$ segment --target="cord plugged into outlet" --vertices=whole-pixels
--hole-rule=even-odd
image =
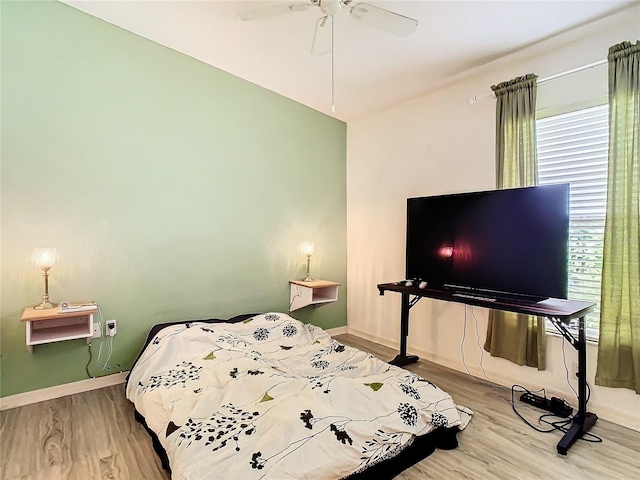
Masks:
[[[116,320],[109,320],[107,321],[106,322],[106,332],[108,336],[112,337],[116,335]]]

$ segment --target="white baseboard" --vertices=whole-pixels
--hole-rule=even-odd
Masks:
[[[589,402],[589,410],[597,414],[599,418],[636,431],[640,431],[638,418],[630,412],[622,412],[616,409],[615,406],[600,402],[592,401]],[[450,359],[435,355],[418,348],[412,347],[410,352],[419,356],[419,357],[437,364],[463,373],[467,373],[464,366],[461,361],[453,361]],[[348,327],[348,333],[394,349],[399,349],[399,343],[385,338],[370,334],[352,327]],[[545,389],[548,396],[556,396],[562,398],[567,396],[567,392],[563,392],[549,388],[545,385],[537,384],[529,379],[526,383],[531,390]],[[513,379],[496,372],[491,372],[490,380],[494,383],[501,386],[509,386],[514,383]],[[483,378],[484,374],[479,366],[471,365],[467,365],[472,375],[477,378]]]
[[[0,411],[6,410],[43,401],[92,390],[123,383],[128,372],[121,373],[94,378],[0,398]],[[636,426],[637,419],[608,405],[591,401],[590,407],[597,412],[598,416],[613,423],[640,431]],[[395,349],[399,349],[399,342],[394,341],[346,326],[324,330],[332,336],[348,333],[379,344]],[[449,359],[436,356],[420,349],[412,348],[412,352],[427,360],[463,373],[467,373],[462,362],[456,362]],[[502,376],[498,373],[492,372],[492,381],[499,385],[507,386],[513,383],[512,379]],[[565,392],[551,390],[542,385],[532,385],[529,381],[531,390],[546,388],[548,395],[561,397],[565,396]],[[478,378],[483,378],[483,372],[478,368],[472,365],[469,369],[472,375]]]
[[[325,332],[332,336],[332,337],[336,335],[344,334],[348,333],[348,327],[346,326],[341,326],[343,327],[339,327],[328,329],[326,329]]]
[[[83,380],[75,382],[22,393],[0,398],[0,411],[6,410],[61,397],[119,384],[124,383],[126,376],[128,372],[121,373]],[[347,326],[343,326],[325,330],[330,336],[349,333]]]
[[[6,410],[61,397],[119,384],[124,383],[128,371],[115,374],[108,375],[41,389],[0,398],[0,411]]]
[[[606,403],[590,400],[588,407],[588,411],[596,413],[599,418],[636,431],[640,431],[637,415],[635,416],[630,412],[625,412],[615,409],[615,407]],[[462,362],[452,361],[448,359],[437,356],[420,349],[412,348],[412,352],[427,360],[463,373],[467,373]],[[536,382],[531,381],[529,377],[527,380],[527,387],[532,391],[545,389],[547,396],[552,397],[567,398],[568,392],[558,390]],[[498,372],[492,371],[489,377],[492,383],[509,387],[514,383],[514,379],[503,375]],[[475,377],[480,379],[484,378],[484,374],[479,366],[467,365],[471,374]]]
[[[382,337],[348,326],[347,329],[349,334],[377,343],[390,348],[397,349],[399,348],[399,342],[386,337]]]

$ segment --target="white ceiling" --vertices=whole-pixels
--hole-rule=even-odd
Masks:
[[[364,1],[416,19],[420,22],[416,31],[404,39],[353,21],[345,10],[335,17],[335,114],[331,110],[331,55],[315,56],[310,54],[315,24],[322,14],[316,5],[304,11],[250,22],[239,21],[234,14],[253,8],[281,2],[230,0],[191,1],[187,0],[60,0],[65,3],[101,19],[209,64],[341,120],[349,121],[427,93],[465,72],[630,5],[639,0],[505,0],[501,1],[467,0]]]

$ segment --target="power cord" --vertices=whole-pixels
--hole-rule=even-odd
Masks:
[[[511,405],[513,410],[520,419],[530,427],[539,432],[544,433],[549,433],[553,432],[558,429],[554,426],[553,428],[546,430],[541,429],[537,427],[528,421],[525,417],[520,414],[516,408],[515,393],[516,395],[516,387],[520,388],[522,393],[533,393],[521,385],[513,385],[511,388]],[[544,396],[546,399],[546,392],[543,391]]]
[[[545,419],[548,417],[553,417],[556,415],[550,414],[546,414],[541,416],[539,420],[544,423],[554,426],[558,430],[565,433],[569,430],[568,426],[573,422],[573,417],[554,422],[550,422]],[[587,442],[594,443],[602,443],[603,439],[596,435],[589,432],[583,432],[581,439]]]
[[[513,385],[511,388],[511,400],[507,399],[500,395],[498,389],[507,389],[509,388],[495,384],[489,379],[483,366],[484,350],[480,344],[480,337],[478,328],[478,321],[473,306],[471,306],[471,310],[475,325],[476,339],[477,346],[480,350],[480,365],[486,382],[478,381],[471,373],[466,363],[464,352],[464,345],[466,337],[467,323],[467,307],[465,304],[463,331],[462,339],[460,349],[463,365],[468,375],[476,384],[490,386],[498,398],[511,404],[512,409],[522,421],[535,430],[542,433],[551,433],[555,431],[567,432],[574,419],[575,415],[567,418],[563,418],[551,413],[541,415],[538,419],[539,422],[551,426],[552,428],[545,430],[535,426],[530,422],[517,410],[516,405],[523,406],[531,409],[535,408],[527,404],[517,402],[515,395],[518,387],[522,393],[530,393],[528,394],[541,393],[546,399],[546,392],[544,388],[533,391],[527,389],[520,385]],[[589,432],[583,432],[581,439],[588,442],[595,443],[599,443],[603,441],[600,437]],[[570,382],[564,347],[566,340],[565,338],[562,345],[563,360],[567,378],[567,382],[577,397],[577,393]],[[591,389],[588,383],[586,385],[588,390],[587,401],[589,400],[591,393]],[[554,421],[546,420],[551,417],[563,419]],[[567,407],[569,407],[568,401],[562,400]]]
[[[495,385],[488,377],[483,364],[484,356],[484,349],[480,343],[480,337],[478,323],[479,323],[475,315],[475,311],[473,306],[471,306],[471,310],[472,316],[474,320],[476,337],[476,343],[478,348],[480,352],[480,366],[484,377],[489,383],[491,385],[501,389],[506,389],[508,388],[501,385]],[[465,306],[465,314],[466,312],[466,304]],[[499,397],[505,400],[507,400],[502,397]]]
[[[92,376],[89,371],[89,366],[92,360],[91,343],[89,343],[88,346],[88,350],[89,358],[85,367],[85,372],[86,370],[87,377],[92,378],[96,378]]]
[[[567,364],[565,353],[565,348],[564,350],[565,345],[568,340],[563,336],[562,348],[563,360],[565,370],[566,374],[566,379],[569,386],[575,395],[577,400],[579,400],[579,396],[577,392],[571,383],[569,370]],[[588,382],[585,383],[587,390],[587,395],[586,402],[590,401],[591,392],[591,388]],[[591,435],[594,436],[596,435]]]
[[[289,307],[289,310],[291,310],[291,308],[296,298],[301,296],[298,285],[296,285],[296,293],[291,300]]]
[[[569,370],[567,364],[566,356],[565,351],[565,345],[567,341],[567,340],[563,335],[562,348],[561,347],[562,352],[563,362],[566,374],[566,377],[567,383],[576,396],[576,398],[578,398],[578,394],[577,392],[571,383]]]
[[[102,360],[103,355],[104,335],[103,316],[99,307],[98,310],[98,322],[100,326],[100,344],[97,358],[97,362],[103,371],[108,368],[108,361],[103,363]]]
[[[97,359],[98,366],[103,370],[111,370],[110,361],[113,350],[113,346],[112,343],[113,337],[110,335],[105,349],[104,319],[100,307],[97,305],[97,321],[100,331],[100,344]],[[88,343],[88,348],[89,358],[85,368],[88,378],[97,378],[89,373],[89,369],[93,356],[91,349],[92,343]],[[106,359],[102,358],[106,355]]]
[[[549,413],[541,415],[538,419],[538,422],[546,424],[552,427],[551,429],[544,430],[534,425],[521,415],[516,408],[515,394],[518,387],[522,393],[534,393],[520,385],[513,385],[511,389],[512,395],[512,409],[520,419],[530,427],[539,432],[544,433],[551,433],[557,431],[565,433],[569,430],[570,426],[573,422],[575,415],[555,421],[546,420],[551,417],[562,418],[557,415]],[[602,443],[602,438],[589,432],[583,432],[580,438],[585,441],[593,443]],[[564,402],[568,407],[568,402],[564,401]],[[546,399],[546,393],[543,393],[543,394]]]
[[[482,347],[480,344],[480,338],[478,328],[478,322],[473,309],[473,306],[471,307],[472,315],[475,321],[476,341],[477,345],[480,350],[480,365],[486,382],[478,381],[475,376],[472,375],[467,365],[464,352],[464,345],[466,337],[467,323],[467,305],[464,305],[464,312],[463,333],[460,348],[461,356],[463,365],[470,379],[477,384],[491,387],[498,398],[508,403],[510,401],[499,394],[499,389],[508,390],[508,387],[506,387],[496,384],[489,379],[483,366],[484,352]]]

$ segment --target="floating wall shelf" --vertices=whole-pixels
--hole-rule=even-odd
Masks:
[[[57,308],[46,310],[36,310],[31,307],[27,307],[24,311],[21,320],[26,324],[26,343],[29,353],[33,353],[33,346],[48,343],[76,339],[87,339],[87,343],[90,343],[93,332],[93,314],[96,311],[83,311],[63,313],[59,313]]]
[[[321,280],[317,280],[310,282],[299,281],[290,281],[290,312],[312,305],[318,306],[337,301],[338,295],[338,288],[341,284],[336,282]]]

